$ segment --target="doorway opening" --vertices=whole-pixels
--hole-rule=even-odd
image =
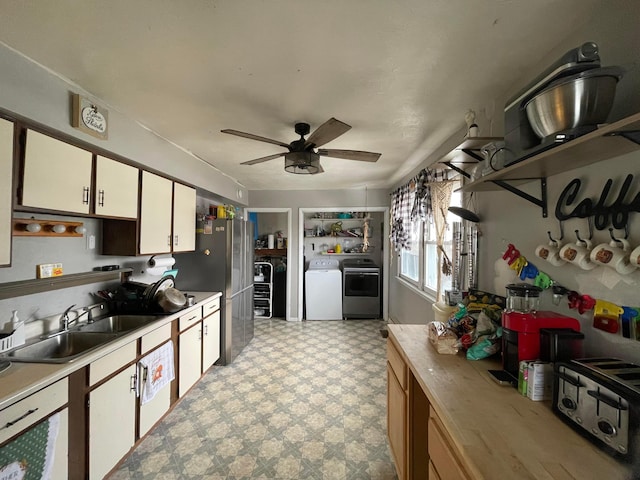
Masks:
[[[291,250],[289,242],[291,238],[291,208],[245,208],[246,219],[255,223],[254,236],[254,259],[256,263],[254,298],[254,312],[257,318],[280,318],[287,321],[291,321],[291,302],[289,296],[291,285],[291,274],[289,266],[291,265]]]

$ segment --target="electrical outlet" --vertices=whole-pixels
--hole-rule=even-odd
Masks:
[[[95,235],[90,234],[86,236],[87,240],[87,248],[88,250],[92,250],[95,249]]]

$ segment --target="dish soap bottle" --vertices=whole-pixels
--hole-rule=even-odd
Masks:
[[[16,347],[21,345],[25,343],[25,329],[24,322],[18,319],[17,310],[13,310],[11,320],[11,328],[13,332],[12,336],[13,338],[12,347]]]
[[[339,243],[337,243],[335,247],[335,253],[339,254],[342,253],[342,245]]]

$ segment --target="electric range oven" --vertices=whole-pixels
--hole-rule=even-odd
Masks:
[[[343,284],[343,319],[356,318],[380,318],[380,292],[381,288],[380,275],[380,269],[370,258],[356,258],[352,259],[346,259],[342,261]]]

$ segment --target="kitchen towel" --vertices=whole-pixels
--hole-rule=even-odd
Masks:
[[[173,342],[169,341],[140,360],[140,364],[143,369],[143,377],[141,397],[141,404],[145,404],[153,399],[157,392],[170,383],[175,378],[174,365],[174,355]]]
[[[41,422],[4,446],[0,451],[0,478],[15,479],[41,479],[48,480],[52,478],[52,473],[56,442],[58,434],[60,421],[60,413],[56,413],[47,419]]]

